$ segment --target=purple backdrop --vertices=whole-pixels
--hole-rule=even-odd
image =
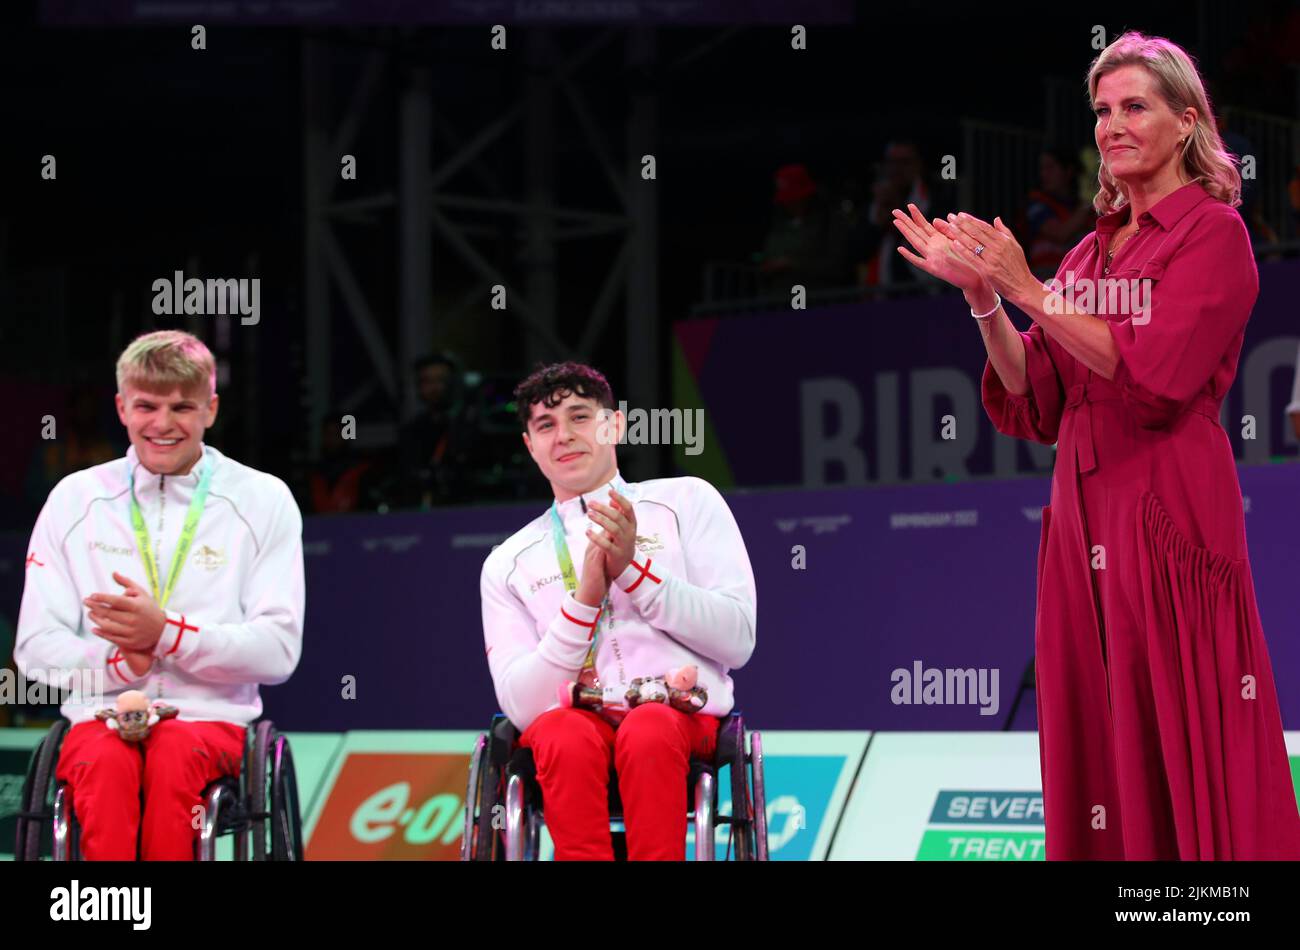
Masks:
[[[1051,451],[997,434],[979,403],[979,385],[987,355],[960,296],[947,295],[795,311],[788,310],[681,321],[675,325],[675,344],[681,370],[675,377],[674,405],[704,408],[703,454],[677,457],[684,469],[724,486],[796,486],[808,488],[961,479],[974,475],[1048,474],[1051,469]],[[1297,442],[1283,414],[1292,392],[1300,335],[1295,302],[1300,292],[1300,259],[1260,264],[1260,295],[1250,318],[1234,384],[1224,405],[1223,418],[1239,462],[1254,464],[1297,455]],[[941,439],[941,419],[950,413],[956,421],[955,440]],[[1257,427],[1254,439],[1240,439],[1244,414],[1254,415]],[[1011,308],[1013,323],[1027,330],[1028,318]]]

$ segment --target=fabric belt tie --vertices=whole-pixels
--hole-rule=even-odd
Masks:
[[[1068,388],[1066,395],[1065,411],[1082,408],[1076,415],[1076,458],[1079,474],[1085,474],[1097,469],[1096,450],[1093,432],[1091,405],[1095,403],[1124,402],[1121,392],[1115,385],[1094,383],[1078,383]],[[1219,404],[1216,398],[1207,393],[1201,393],[1186,406],[1184,411],[1195,411],[1209,418],[1217,424],[1219,420]]]

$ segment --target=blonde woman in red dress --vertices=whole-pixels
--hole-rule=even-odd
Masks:
[[[1048,859],[1300,859],[1300,816],[1289,770],[1278,700],[1253,588],[1240,490],[1231,444],[1219,421],[1220,408],[1235,376],[1246,324],[1258,293],[1258,277],[1240,205],[1240,175],[1223,147],[1201,79],[1189,55],[1168,40],[1127,32],[1098,55],[1087,76],[1100,158],[1097,229],[1069,252],[1048,286],[1032,277],[1022,250],[999,218],[990,224],[962,214],[928,223],[918,212],[895,211],[895,222],[914,250],[899,249],[911,263],[963,289],[989,353],[981,387],[984,405],[998,432],[1057,446],[1050,500],[1042,515],[1036,626],[1037,697]],[[1005,299],[1035,321],[1027,333],[1018,332],[1000,306]],[[1111,288],[1138,288],[1127,301]]]

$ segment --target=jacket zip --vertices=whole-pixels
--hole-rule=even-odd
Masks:
[[[159,573],[158,582],[160,586],[159,596],[161,596],[161,587],[166,583],[161,574],[163,567],[161,556],[161,545],[164,528],[164,516],[166,496],[166,475],[162,473],[159,477],[159,506],[157,539],[155,543],[155,564]],[[156,680],[156,698],[162,699],[164,690],[164,683],[161,669],[163,661],[161,657],[156,660],[159,668]]]

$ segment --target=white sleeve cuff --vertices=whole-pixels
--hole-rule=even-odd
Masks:
[[[647,557],[643,562],[632,560],[624,571],[615,579],[615,583],[629,596],[633,603],[639,606],[653,598],[662,587],[665,577],[663,570],[654,565],[653,559]]]
[[[589,649],[601,611],[601,607],[591,607],[577,601],[573,592],[568,592],[562,603],[560,612],[552,622],[539,644],[539,654],[553,664],[564,669],[576,669],[582,665]]]
[[[197,641],[199,626],[180,612],[165,610],[166,621],[163,632],[155,648],[155,656],[160,657],[184,655],[191,653]]]
[[[123,689],[139,687],[146,682],[153,670],[154,663],[151,663],[150,668],[140,675],[135,674],[121,650],[114,646],[107,652],[106,665],[108,670],[107,683],[112,689]]]

